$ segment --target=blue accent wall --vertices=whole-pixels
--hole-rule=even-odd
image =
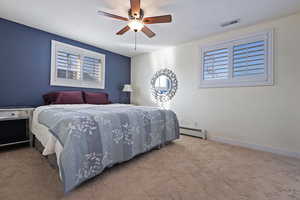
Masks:
[[[69,39],[26,26],[9,21],[0,18],[0,107],[13,106],[37,106],[43,104],[42,95],[48,92],[64,90],[81,90],[95,92],[103,91],[108,93],[111,101],[115,103],[119,102],[123,95],[121,92],[122,85],[130,83],[130,76],[131,72],[130,65],[130,58]],[[51,39],[101,53],[106,55],[106,81],[104,90],[66,87],[56,87],[50,86],[51,54]]]

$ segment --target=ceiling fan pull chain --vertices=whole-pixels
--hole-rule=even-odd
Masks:
[[[136,52],[136,30],[134,33],[134,49]]]

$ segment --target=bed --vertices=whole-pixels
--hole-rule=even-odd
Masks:
[[[179,138],[179,127],[177,118],[175,113],[169,110],[164,110],[159,108],[118,104],[98,105],[81,104],[77,105],[53,105],[43,106],[36,108],[33,114],[32,127],[32,132],[36,139],[43,147],[42,155],[47,156],[56,155],[60,177],[63,184],[65,192],[69,192],[78,186],[83,182],[99,174],[105,169],[114,165],[131,159],[135,156]]]

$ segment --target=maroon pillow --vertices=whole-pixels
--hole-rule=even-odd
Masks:
[[[103,93],[99,92],[99,93],[88,92],[84,92],[84,95],[85,103],[90,104],[108,104],[111,102],[108,99],[108,95],[107,93]]]
[[[81,91],[62,91],[64,92],[59,92],[59,94],[56,100],[56,101],[53,102],[53,104],[84,104],[83,96]]]
[[[59,92],[51,92],[49,93],[48,93],[44,95],[43,94],[44,103],[45,105],[49,105],[54,103],[57,99],[59,95]]]

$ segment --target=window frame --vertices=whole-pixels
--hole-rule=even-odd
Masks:
[[[105,89],[105,55],[97,52],[92,51],[71,45],[53,40],[51,42],[51,72],[50,85],[53,86],[60,86],[71,87],[86,88],[101,89]],[[58,51],[66,51],[66,52],[80,55],[80,66],[81,78],[80,80],[76,80],[59,78],[57,76],[56,55]],[[83,59],[85,56],[90,57],[96,58],[101,60],[101,64],[102,66],[100,78],[99,82],[88,81],[84,81],[83,78],[83,64]]]
[[[219,43],[200,47],[201,51],[200,79],[200,88],[210,88],[233,87],[240,87],[263,86],[269,86],[274,84],[273,71],[273,41],[274,29],[266,31],[248,35],[232,40],[220,42]],[[264,40],[265,44],[265,65],[264,67],[265,71],[264,75],[260,76],[256,76],[250,77],[251,76],[237,77],[233,77],[233,68],[234,70],[233,61],[234,61],[233,56],[233,47],[237,45],[249,43],[254,42],[260,40]],[[228,65],[228,72],[229,74],[228,79],[212,80],[204,80],[204,56],[207,51],[217,50],[222,48],[228,48],[229,53],[228,60],[229,60]]]

